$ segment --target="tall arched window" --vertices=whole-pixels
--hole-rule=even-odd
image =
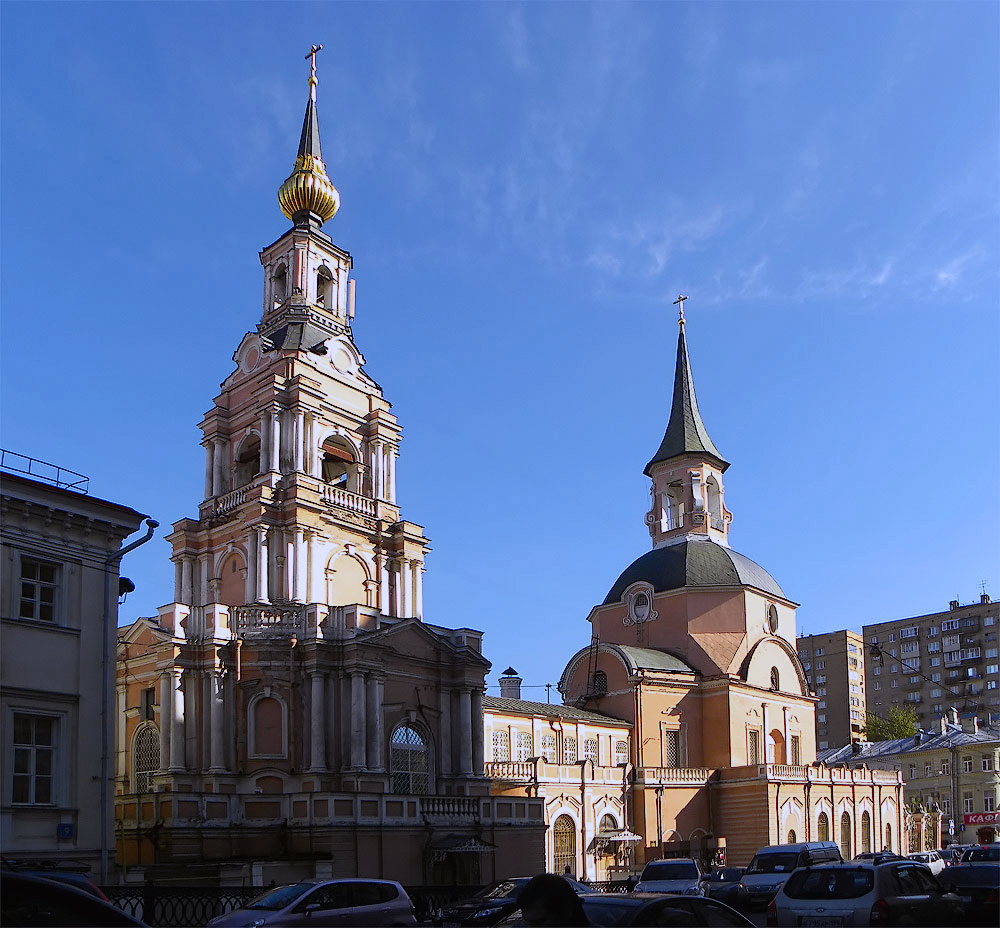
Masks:
[[[251,756],[262,757],[283,757],[285,753],[284,722],[284,707],[278,699],[270,696],[261,696],[250,705],[251,720],[250,728],[251,740],[250,750]]]
[[[160,768],[160,744],[159,731],[155,724],[147,723],[138,728],[133,739],[132,758],[132,788],[134,793],[141,793],[150,792],[152,787],[152,777]]]
[[[797,843],[797,839],[795,830],[791,829],[788,833],[786,843],[791,844]]]
[[[661,531],[668,531],[681,527],[684,523],[684,514],[683,491],[681,484],[677,482],[667,487],[662,497]]]
[[[406,723],[396,728],[392,735],[390,745],[391,792],[398,794],[424,794],[428,792],[429,780],[429,762],[427,745],[420,732]]]
[[[564,814],[557,817],[552,827],[553,841],[553,872],[563,874],[568,866],[570,873],[576,873],[576,845],[575,841],[576,831],[574,823],[571,817]]]
[[[333,278],[329,269],[325,266],[321,266],[318,271],[316,277],[316,302],[325,308],[330,311],[335,311],[333,295]]]
[[[872,851],[871,842],[872,835],[871,832],[871,816],[866,809],[862,814],[861,821],[861,833],[862,853],[868,853]]]
[[[234,487],[238,488],[247,485],[260,474],[261,444],[259,437],[255,434],[250,434],[239,446],[234,463]]]
[[[287,295],[287,269],[284,264],[280,264],[276,269],[272,278],[272,300],[276,303],[283,301]]]
[[[321,477],[328,484],[355,492],[359,491],[354,478],[356,471],[354,454],[348,445],[344,441],[336,439],[328,439],[322,443],[321,454]]]
[[[830,841],[830,825],[828,815],[824,812],[820,812],[817,822],[817,840],[822,841]]]
[[[601,818],[598,830],[598,834],[605,834],[618,830],[617,822],[611,814],[606,813]]]
[[[770,688],[772,691],[776,691],[780,690],[780,675],[777,667],[772,667],[770,671]]]
[[[712,528],[719,530],[724,528],[721,499],[721,493],[718,485],[714,478],[709,477],[706,486],[708,498],[708,505]]]
[[[219,570],[219,585],[217,593],[217,601],[230,606],[238,606],[247,601],[244,561],[239,553],[234,552],[226,558]]]
[[[850,815],[846,811],[841,815],[840,828],[840,839],[841,853],[845,860],[849,860],[853,857],[852,844],[852,824]]]
[[[886,850],[892,850],[892,831],[891,824],[887,823],[885,827],[885,844],[884,846]]]

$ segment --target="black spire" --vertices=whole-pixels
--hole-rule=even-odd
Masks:
[[[312,93],[307,103],[297,155],[297,159],[307,155],[317,159],[322,159],[317,107],[314,93]]]
[[[724,470],[730,465],[721,455],[709,436],[699,412],[685,337],[685,322],[682,314],[680,321],[671,412],[663,439],[657,451],[643,471],[648,477],[654,465],[685,454],[699,454],[711,456]]]

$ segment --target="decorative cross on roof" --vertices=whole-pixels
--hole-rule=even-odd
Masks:
[[[685,319],[683,302],[689,298],[682,294],[675,300],[673,305],[679,305],[679,318],[678,322],[682,328],[685,324]]]

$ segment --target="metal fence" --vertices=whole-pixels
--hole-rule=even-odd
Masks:
[[[163,886],[148,883],[143,885],[102,887],[112,904],[154,928],[202,928],[213,918],[241,908],[269,887],[197,887]],[[482,887],[449,885],[421,885],[404,887],[416,910],[416,917],[419,922],[428,922],[436,909],[471,896]],[[602,881],[589,884],[595,892],[606,893],[628,892],[629,886],[625,881]]]

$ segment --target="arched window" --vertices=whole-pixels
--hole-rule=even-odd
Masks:
[[[628,762],[628,746],[627,742],[623,740],[615,741],[614,762],[615,766],[619,766]]]
[[[817,822],[817,840],[822,841],[830,841],[830,829],[829,818],[825,812],[820,812]]]
[[[322,444],[321,473],[322,478],[326,483],[354,492],[358,491],[352,478],[356,471],[354,455],[350,448],[342,441],[334,439],[328,439]]]
[[[287,295],[287,269],[284,264],[280,264],[276,269],[272,278],[272,300],[275,304],[284,300]]]
[[[285,753],[284,724],[284,707],[278,699],[270,696],[264,696],[255,700],[250,706],[251,718],[250,732],[251,736],[251,756],[262,757],[283,757]]]
[[[684,523],[683,489],[679,482],[668,486],[662,496],[661,531],[668,531],[681,527]]]
[[[607,813],[602,816],[598,830],[598,834],[604,833],[605,834],[618,830],[617,822],[611,814]]]
[[[787,764],[786,751],[786,746],[783,734],[780,729],[774,729],[769,734],[767,738],[767,762],[777,764]]]
[[[160,769],[160,742],[159,731],[155,724],[148,723],[139,727],[134,735],[132,753],[132,788],[135,793],[151,792],[153,775]]]
[[[493,760],[496,762],[504,762],[510,760],[510,740],[508,731],[494,731],[492,736],[493,748]]]
[[[593,695],[603,695],[607,693],[608,687],[607,675],[605,671],[597,670],[593,673],[591,690]]]
[[[424,794],[428,792],[429,776],[428,750],[424,739],[417,729],[407,724],[403,724],[396,728],[391,737],[390,754],[391,790],[397,794]]]
[[[770,689],[773,691],[780,691],[780,675],[777,667],[772,667],[770,671]]]
[[[250,434],[241,444],[237,452],[234,464],[234,489],[247,485],[260,474],[261,443],[259,437],[255,434]]]
[[[574,823],[571,817],[564,814],[557,817],[552,827],[553,841],[553,872],[563,874],[568,866],[570,874],[576,872],[576,831]]]
[[[791,844],[797,843],[797,839],[795,830],[791,829],[788,833],[786,843]]]
[[[316,302],[331,312],[336,310],[333,294],[333,278],[329,269],[325,266],[321,266],[318,271],[316,277]]]
[[[219,571],[219,587],[217,593],[217,601],[230,606],[238,606],[246,602],[246,586],[243,559],[240,554],[234,552],[225,559]]]
[[[861,840],[863,853],[868,853],[872,851],[871,819],[870,813],[866,810],[862,812],[861,823]]]
[[[849,860],[853,857],[852,846],[852,822],[849,814],[845,811],[841,817],[840,826],[840,839],[841,853],[845,860]]]
[[[714,478],[709,477],[706,485],[708,500],[708,506],[711,523],[711,527],[718,530],[722,530],[724,526],[722,511],[721,494],[718,484]]]

